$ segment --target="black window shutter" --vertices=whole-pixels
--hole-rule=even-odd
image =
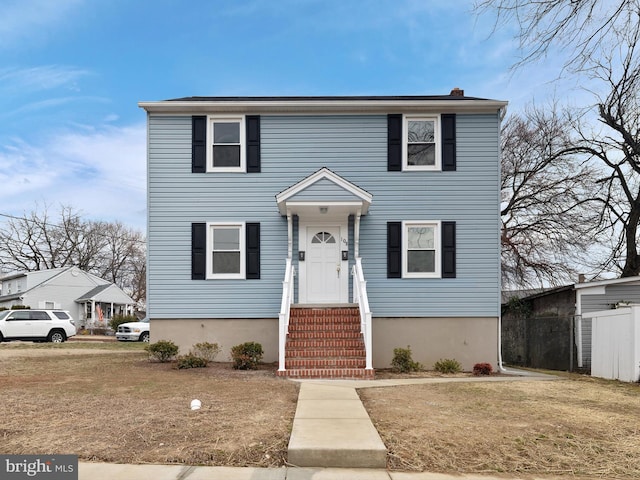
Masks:
[[[456,222],[446,221],[442,221],[442,278],[456,278]]]
[[[252,173],[256,173],[261,171],[260,152],[260,116],[246,116],[246,144],[247,142],[246,150],[247,172]]]
[[[206,279],[206,223],[192,223],[192,280],[202,280]]]
[[[387,222],[387,278],[402,278],[402,222]]]
[[[192,173],[206,173],[206,148],[207,116],[192,116]]]
[[[246,279],[260,279],[260,223],[246,223]]]
[[[402,171],[402,154],[403,134],[402,130],[403,124],[403,116],[400,114],[388,114],[388,171]]]
[[[456,171],[456,114],[441,114],[442,132],[442,171]]]

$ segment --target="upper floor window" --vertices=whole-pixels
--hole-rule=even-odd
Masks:
[[[403,129],[405,133],[404,143],[403,166],[405,170],[440,170],[441,161],[440,156],[440,128],[438,116],[425,116],[423,117],[405,117],[405,128]]]
[[[244,122],[242,117],[209,117],[209,126],[208,161],[208,170],[212,171],[233,172],[244,171],[244,151],[245,141]]]

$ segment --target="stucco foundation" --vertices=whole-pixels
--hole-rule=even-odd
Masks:
[[[394,348],[411,346],[413,360],[420,362],[426,369],[431,369],[436,361],[445,358],[455,359],[460,362],[464,370],[470,371],[477,362],[489,362],[496,370],[498,359],[498,321],[497,317],[452,318],[373,318],[373,360],[374,368],[384,368],[390,366]]]
[[[494,317],[455,318],[373,318],[373,360],[374,368],[386,368],[390,366],[394,348],[411,346],[413,358],[430,370],[436,361],[443,358],[454,358],[460,362],[464,370],[472,370],[474,363],[489,362],[497,369],[498,355],[498,319]],[[232,346],[253,340],[262,344],[264,351],[263,362],[274,362],[278,360],[278,319],[151,319],[151,341],[170,340],[180,347],[180,354],[186,354],[194,344],[202,342],[218,343],[223,351],[216,360],[221,361],[231,360],[229,353]]]
[[[150,327],[150,341],[170,340],[179,346],[180,354],[187,354],[194,344],[204,342],[217,343],[223,349],[216,361],[230,361],[230,350],[232,346],[251,341],[259,342],[262,346],[264,351],[263,361],[268,363],[278,361],[278,319],[155,319],[151,318]]]

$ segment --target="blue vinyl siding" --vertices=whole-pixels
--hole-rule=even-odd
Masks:
[[[359,198],[346,190],[327,179],[322,179],[297,194],[290,197],[289,201],[322,201],[326,199],[330,199],[340,201],[358,201]]]
[[[287,248],[287,221],[278,214],[275,195],[325,166],[374,196],[368,215],[361,218],[360,248],[373,314],[378,317],[445,316],[497,316],[499,301],[499,216],[498,113],[485,115],[457,115],[457,172],[387,172],[387,115],[261,116],[261,173],[191,173],[191,117],[149,115],[149,264],[148,305],[150,316],[157,318],[273,318],[278,314]],[[457,279],[386,279],[386,222],[403,220],[448,220],[457,222]],[[190,272],[191,222],[261,222],[261,280],[220,280],[192,281]],[[325,193],[335,187],[329,182],[320,182],[301,194],[299,198]],[[351,196],[341,190],[333,193]],[[354,252],[350,237],[350,255]]]

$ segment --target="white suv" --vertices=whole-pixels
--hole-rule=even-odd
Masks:
[[[41,310],[22,309],[18,310],[8,310],[0,312],[0,342],[12,340],[26,340],[47,341],[57,343],[63,342],[68,338],[76,335],[76,328],[71,317],[67,311],[59,310]]]

